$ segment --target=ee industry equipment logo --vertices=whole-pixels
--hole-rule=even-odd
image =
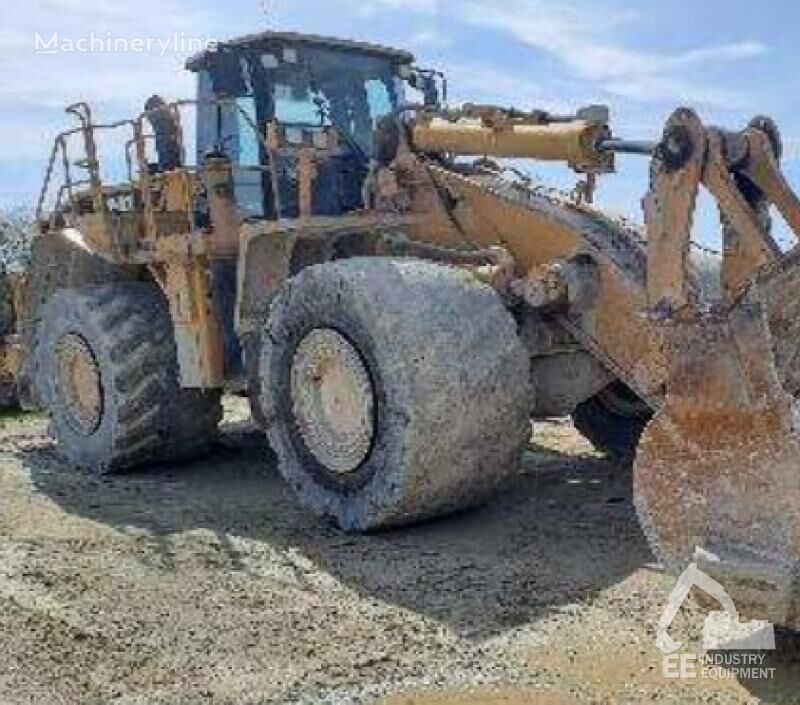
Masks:
[[[765,621],[742,622],[733,600],[720,583],[699,569],[696,563],[691,563],[679,578],[659,621],[656,632],[656,644],[663,654],[663,676],[670,679],[720,679],[727,678],[764,679],[774,677],[775,668],[765,667],[766,652],[775,649],[775,634],[773,625]],[[723,609],[710,612],[705,619],[702,640],[703,653],[699,654],[683,650],[684,643],[676,641],[671,637],[668,630],[693,587],[698,587],[719,603]]]

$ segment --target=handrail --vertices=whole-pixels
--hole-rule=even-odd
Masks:
[[[49,185],[58,151],[60,135],[54,142],[50,157],[48,161],[48,165],[46,169],[44,181],[39,197],[35,214],[37,222],[39,221],[42,214],[42,210],[47,193],[49,189]]]
[[[181,109],[188,106],[232,106],[252,131],[264,152],[274,157],[273,150],[258,125],[234,98],[214,98],[210,99],[179,99],[154,109],[142,111],[137,117],[104,123],[93,123],[91,109],[85,102],[69,106],[66,111],[77,117],[82,125],[60,132],[54,140],[36,207],[36,219],[41,221],[54,176],[56,161],[60,151],[64,173],[63,183],[59,185],[50,221],[64,208],[66,202],[72,208],[75,203],[75,186],[88,183],[91,187],[96,209],[104,212],[103,186],[99,171],[100,161],[94,136],[97,131],[108,131],[128,127],[133,131],[133,138],[125,142],[124,153],[128,183],[141,190],[141,201],[132,204],[135,209],[141,207],[152,226],[153,206],[150,190],[151,180],[145,145],[148,140],[153,140],[155,135],[145,133],[145,120],[166,109],[170,111],[175,121],[182,164],[186,162],[186,147],[181,115]],[[85,164],[89,171],[89,181],[77,181],[72,177],[68,142],[69,138],[80,134],[84,135]],[[274,165],[271,157],[269,166],[231,164],[232,171],[272,173]],[[200,173],[204,167],[200,164],[182,167],[192,173]],[[134,178],[134,167],[139,171],[138,179]],[[131,148],[136,145],[136,155],[131,155]],[[276,201],[279,216],[280,208]]]

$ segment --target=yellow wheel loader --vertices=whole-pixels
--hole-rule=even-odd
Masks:
[[[781,137],[772,121],[758,117],[737,133],[706,126],[690,108],[674,111],[657,142],[628,141],[612,134],[607,109],[593,105],[569,116],[480,105],[447,108],[442,74],[417,67],[409,53],[356,42],[270,32],[220,44],[188,62],[198,84],[196,98],[169,103],[154,96],[138,117],[101,125],[84,103],[69,107],[77,126],[57,137],[42,192],[30,266],[17,294],[17,382],[22,401],[47,411],[59,452],[72,464],[104,472],[202,453],[214,439],[223,389],[245,390],[286,477],[303,504],[347,530],[364,531],[411,522],[480,503],[514,473],[530,434],[530,418],[572,414],[583,433],[606,450],[634,456],[635,502],[657,558],[675,572],[694,561],[723,584],[743,611],[786,625],[797,624],[800,553],[800,453],[796,396],[800,390],[800,255],[781,252],[770,234],[769,208],[774,205],[794,232],[800,232],[800,204],[780,172]],[[652,164],[642,229],[603,214],[591,205],[597,178],[614,170],[617,153],[639,153]],[[703,186],[720,206],[724,244],[718,297],[706,298],[688,254],[695,199]],[[569,195],[536,185],[507,165],[506,158],[563,161],[579,175]],[[122,133],[117,154],[103,157],[99,136]],[[124,179],[102,178],[109,162],[123,169]]]

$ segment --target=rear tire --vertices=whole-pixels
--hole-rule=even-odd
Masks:
[[[73,465],[107,473],[159,461],[187,459],[207,451],[215,438],[222,411],[219,392],[183,389],[179,386],[177,357],[171,320],[164,297],[155,285],[144,283],[117,283],[56,292],[43,308],[35,349],[35,380],[38,396],[50,418],[50,430],[60,453]]]
[[[306,507],[333,520],[344,530],[363,531],[413,522],[480,504],[518,470],[521,453],[530,438],[531,391],[528,355],[517,334],[515,322],[494,291],[461,270],[420,261],[379,258],[354,258],[306,268],[289,283],[273,304],[261,353],[263,403],[271,446],[278,455],[280,470]]]
[[[644,430],[652,415],[650,408],[622,383],[618,381],[613,383],[596,395],[582,403],[573,411],[572,418],[575,428],[600,451],[613,458],[625,460],[631,460]]]

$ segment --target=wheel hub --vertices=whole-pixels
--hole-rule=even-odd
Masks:
[[[78,433],[88,436],[95,432],[99,426],[102,416],[103,398],[100,371],[93,353],[88,343],[82,336],[72,333],[61,338],[56,347],[57,372],[59,388],[69,415],[70,424]]]
[[[318,462],[333,472],[342,475],[356,471],[369,456],[374,436],[374,416],[375,408],[374,393],[370,376],[359,352],[346,338],[333,329],[323,328],[311,331],[298,345],[292,362],[291,377],[292,406],[298,429],[308,449]]]

